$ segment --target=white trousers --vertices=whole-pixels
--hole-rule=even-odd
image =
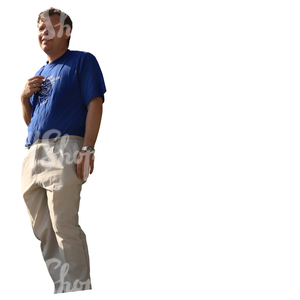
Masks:
[[[55,287],[55,293],[60,293],[81,290],[91,289],[89,261],[89,257],[85,235],[78,223],[78,216],[81,188],[84,181],[78,178],[76,174],[76,160],[83,143],[83,138],[76,136],[64,136],[57,139],[39,140],[30,147],[23,163],[22,174],[22,191],[29,215],[35,236],[41,243],[42,254]]]

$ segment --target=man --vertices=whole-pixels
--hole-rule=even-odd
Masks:
[[[56,293],[91,289],[88,251],[85,235],[78,223],[78,215],[81,187],[94,168],[94,147],[100,126],[102,113],[102,106],[106,89],[101,70],[93,54],[68,50],[72,27],[72,22],[69,16],[57,9],[51,8],[39,14],[38,21],[38,37],[39,45],[46,54],[48,61],[35,75],[27,81],[21,95],[21,100],[24,120],[28,127],[28,134],[25,146],[29,149],[24,161],[22,171],[22,192],[29,214],[35,236],[41,241],[41,250],[49,272],[53,280]]]

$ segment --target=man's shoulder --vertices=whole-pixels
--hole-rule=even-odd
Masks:
[[[75,57],[78,58],[93,57],[95,56],[89,52],[74,50],[70,50],[70,55],[75,58]]]
[[[99,66],[97,58],[91,53],[89,52],[80,51],[76,51],[72,50],[71,52],[70,50],[70,60],[73,61],[73,65],[74,64],[81,69],[82,68],[84,67]]]

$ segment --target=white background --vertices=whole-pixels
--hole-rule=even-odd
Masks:
[[[102,69],[107,87],[103,118],[97,145],[95,172],[83,188],[79,222],[87,236],[91,261],[92,291],[55,295],[67,299],[191,299],[299,299],[300,295],[299,152],[299,132],[300,22],[298,1],[165,1],[113,1],[6,1],[1,14],[1,178],[1,290],[8,300],[23,296],[32,299],[53,299],[53,286],[40,253],[39,243],[33,235],[21,191],[20,175],[25,151],[26,126],[22,118],[20,94],[25,83],[46,61],[46,56],[38,46],[36,24],[38,14],[53,5],[71,15],[74,25],[70,49],[88,51],[96,56]]]

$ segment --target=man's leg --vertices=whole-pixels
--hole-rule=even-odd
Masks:
[[[35,160],[35,150],[34,147],[24,160],[22,174],[22,186],[23,196],[28,212],[35,237],[41,242],[41,248],[44,259],[46,261],[50,259],[59,259],[59,248],[54,231],[53,230],[47,203],[47,199],[46,190],[39,186],[35,181],[35,167],[33,163]],[[53,265],[48,268],[51,277],[54,282],[59,281],[60,275],[60,269],[55,269]]]
[[[53,168],[48,168],[42,181],[47,192],[48,206],[53,229],[55,233],[57,242],[59,246],[59,250],[61,262],[60,270],[61,272],[59,285],[56,285],[56,293],[91,289],[89,259],[88,250],[85,235],[78,223],[78,215],[80,199],[80,195],[83,181],[76,176],[76,166],[74,160],[70,159],[77,156],[75,152],[82,147],[80,145],[81,141],[77,142],[70,139],[66,145],[61,139],[56,142],[53,150],[55,162]]]
[[[60,285],[56,292],[67,292],[77,290],[81,290],[90,289],[90,281],[89,258],[85,234],[81,229],[78,223],[79,198],[80,190],[80,186],[69,186],[65,184],[59,188],[55,186],[54,190],[47,192],[49,209],[53,227],[55,232],[57,241],[59,246],[59,251],[62,264],[61,266]]]

